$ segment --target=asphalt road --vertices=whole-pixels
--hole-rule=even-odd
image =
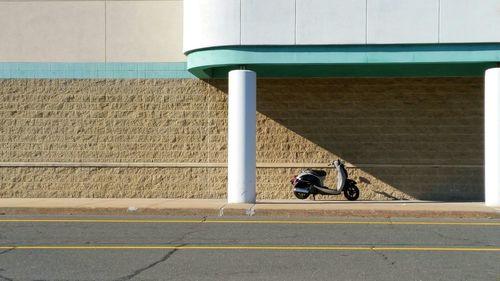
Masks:
[[[431,220],[347,219],[307,218],[293,221],[274,218],[223,218],[147,217],[116,216],[112,217],[0,216],[0,280],[315,280],[500,280],[500,220]]]

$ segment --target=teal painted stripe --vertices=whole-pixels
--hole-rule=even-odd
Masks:
[[[164,79],[187,78],[197,78],[187,70],[187,65],[184,61],[177,63],[0,63],[0,79]]]
[[[380,76],[394,75],[394,71],[385,71],[391,67],[378,67],[382,66],[404,66],[404,70],[410,70],[408,75],[427,75],[422,65],[447,65],[451,67],[442,67],[439,76],[456,75],[453,65],[460,65],[461,73],[473,75],[478,75],[478,70],[483,71],[482,67],[500,62],[500,44],[496,43],[489,44],[445,44],[423,45],[368,45],[334,46],[249,46],[224,47],[198,50],[188,54],[187,69],[199,78],[220,77],[220,68],[225,70],[244,66],[250,69],[255,68],[261,71],[260,76],[276,77],[276,66],[281,66],[281,72],[278,76],[308,77],[320,75],[321,77],[328,76],[331,70],[331,76],[335,76],[339,73],[343,76],[360,76],[359,74],[374,76]],[[372,68],[372,71],[357,72],[364,67]],[[412,71],[412,65],[421,65]],[[385,70],[380,75],[376,72],[381,69]],[[351,67],[351,72],[347,71],[349,65],[356,67]],[[302,66],[305,72],[299,71]],[[465,69],[469,66],[473,67],[469,70]],[[431,70],[429,75],[434,75]]]

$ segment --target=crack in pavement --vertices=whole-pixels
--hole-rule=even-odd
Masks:
[[[0,275],[0,280],[9,281],[13,281],[13,279],[11,279],[1,274]],[[11,248],[9,249],[8,249],[4,251],[0,252],[0,255],[2,255],[12,251],[16,249],[15,248]],[[1,273],[1,271],[5,271],[2,267],[0,270]]]
[[[168,252],[160,259],[144,267],[134,271],[134,272],[126,276],[116,279],[116,281],[123,281],[130,280],[143,272],[152,268],[157,265],[166,261],[174,254],[180,249],[176,248]],[[183,243],[175,245],[175,247],[183,247],[189,244],[183,241],[189,236],[200,231],[198,228],[206,222],[208,216],[204,216],[200,222],[200,223],[194,225],[194,229],[192,229],[182,235],[178,238],[168,242],[169,243]]]
[[[4,251],[0,252],[0,255],[2,255],[12,251],[16,249],[15,248],[11,248],[9,249],[8,249]]]
[[[173,240],[166,242],[169,244],[183,243],[186,238],[191,235],[199,232],[201,230],[195,229],[189,229],[188,232],[184,233],[181,237],[173,239]],[[182,245],[186,245],[188,244],[184,244]],[[199,222],[202,223],[204,222]]]
[[[168,260],[173,254],[179,250],[177,248],[170,251],[166,254],[160,259],[148,265],[133,272],[133,273],[123,277],[116,279],[116,281],[123,281],[130,280],[145,271],[150,269],[159,264]],[[186,244],[182,244],[180,245],[176,245],[176,247],[180,247],[188,245]]]
[[[383,252],[377,251],[374,247],[373,245],[371,248],[373,252],[382,257],[383,259],[384,260],[388,262],[392,265],[395,265],[396,263],[396,261],[393,261],[389,260],[389,259]]]

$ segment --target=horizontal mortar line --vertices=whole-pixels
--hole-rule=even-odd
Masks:
[[[227,168],[227,163],[189,163],[185,162],[179,163],[158,163],[142,162],[132,163],[134,162],[125,163],[121,162],[117,163],[95,162],[0,162],[0,167],[70,167],[117,168]],[[354,169],[371,168],[483,168],[485,165],[458,165],[436,164],[358,164],[354,165],[350,164],[346,164],[346,168]],[[256,163],[256,168],[329,168],[328,164],[320,163]]]
[[[294,224],[339,225],[343,224],[364,225],[452,225],[475,226],[500,226],[500,222],[497,223],[493,222],[423,222],[401,221],[397,222],[392,221],[292,221],[288,221],[284,220],[280,221],[264,220],[86,220],[42,219],[38,220],[34,219],[8,220],[0,220],[0,223],[165,223],[163,224],[172,223],[198,223],[221,224]]]
[[[451,251],[464,252],[468,251],[495,252],[500,251],[500,248],[490,247],[435,247],[403,247],[377,246],[361,247],[339,246],[0,246],[0,249],[29,250],[173,250],[171,249],[180,250],[284,250],[307,251],[340,251],[344,250],[353,251]]]
[[[101,168],[99,167],[108,168],[220,168],[226,168],[228,164],[224,163],[138,163],[115,163],[93,162],[0,162],[0,167],[88,167]]]

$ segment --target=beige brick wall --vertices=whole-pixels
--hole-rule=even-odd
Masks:
[[[227,176],[225,167],[205,165],[204,163],[225,163],[227,150],[227,80],[205,81],[186,79],[182,80],[0,80],[0,162],[198,163],[188,167],[53,167],[0,167],[0,197],[146,197],[225,198]],[[257,162],[273,163],[277,168],[258,167],[257,172],[257,198],[292,198],[289,182],[291,175],[299,173],[301,168],[286,168],[286,164],[323,163],[339,157],[358,167],[347,169],[361,189],[362,199],[388,199],[481,200],[483,196],[483,81],[479,78],[386,78],[350,79],[259,79],[257,106]],[[326,182],[332,186],[335,180],[332,176]]]
[[[31,168],[18,167],[14,168],[1,168],[1,186],[2,197],[16,197],[65,198],[69,197],[80,198],[174,198],[178,197],[189,198],[199,198],[203,196],[210,198],[224,198],[225,192],[221,185],[210,185],[208,175],[220,174],[220,169],[194,168],[91,168],[87,167],[81,168]]]

